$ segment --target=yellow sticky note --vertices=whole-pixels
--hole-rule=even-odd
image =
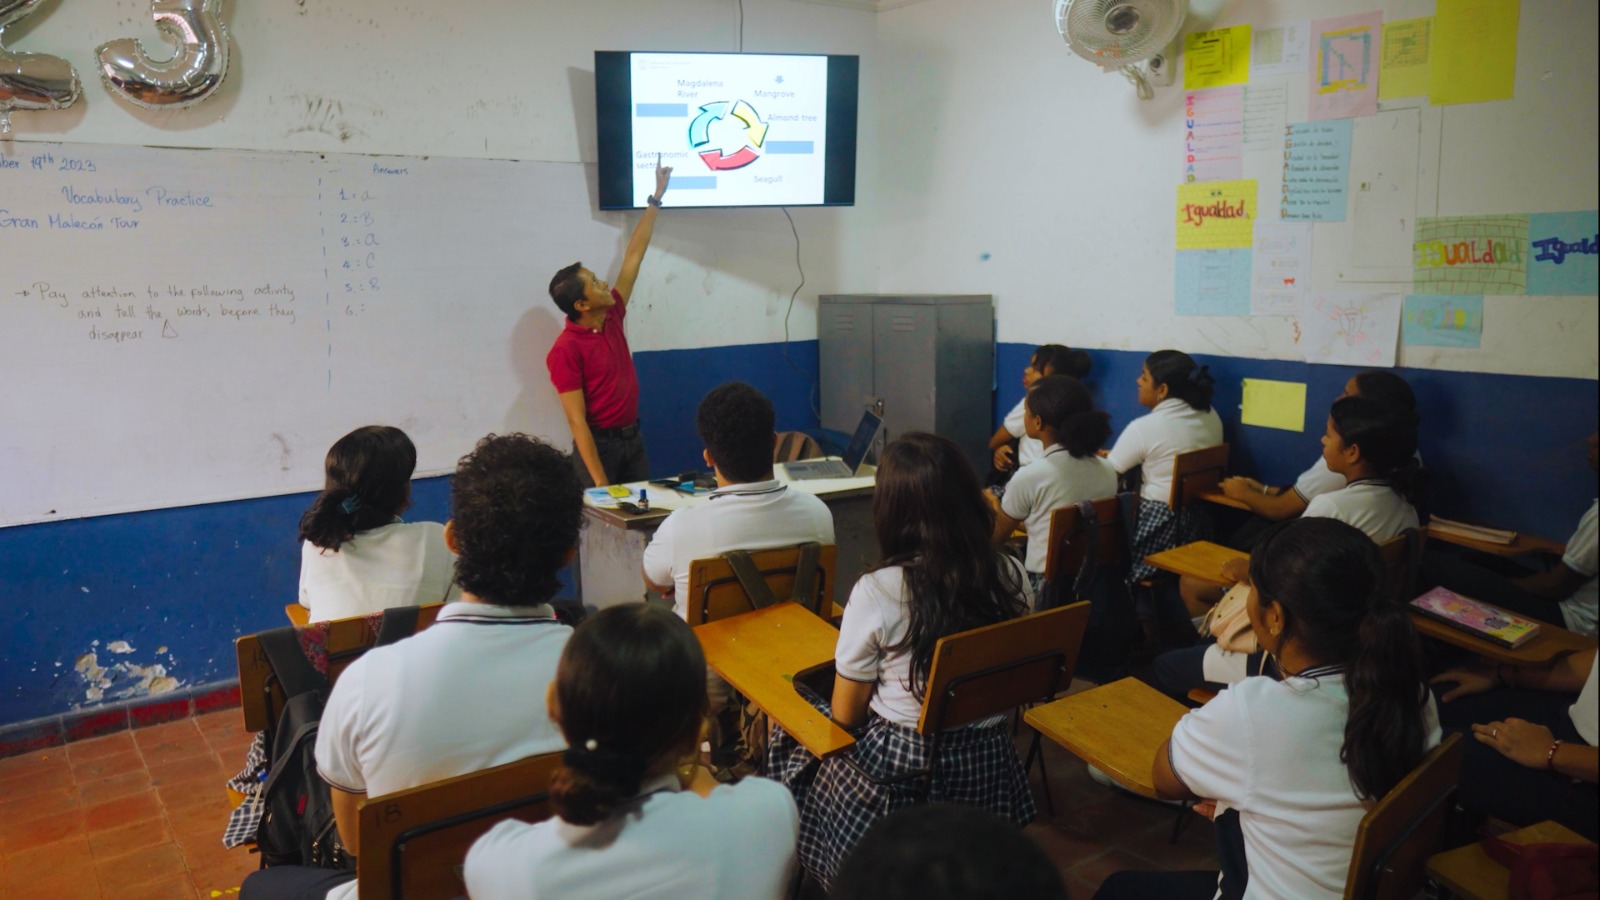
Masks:
[[[1432,31],[1429,89],[1430,102],[1434,104],[1468,103],[1512,99],[1514,89],[1520,0],[1438,0]]]
[[[1184,54],[1185,90],[1193,90],[1246,83],[1248,79],[1252,37],[1252,27],[1247,24],[1221,29],[1191,33],[1185,37]]]
[[[1243,394],[1241,420],[1242,424],[1300,432],[1305,431],[1306,384],[1259,379],[1245,378],[1243,382]]]
[[[1431,16],[1383,23],[1378,98],[1382,100],[1425,95],[1429,89],[1430,64],[1430,34],[1433,21]]]
[[[1211,249],[1248,248],[1253,245],[1253,224],[1257,216],[1257,181],[1253,179],[1218,182],[1203,182],[1179,185],[1177,193],[1176,224],[1176,249]]]
[[[607,494],[612,497],[620,499],[631,497],[633,493],[630,489],[619,485],[611,485],[606,488]]]

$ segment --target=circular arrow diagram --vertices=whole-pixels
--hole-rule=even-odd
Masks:
[[[759,159],[758,149],[763,146],[769,126],[760,120],[755,110],[743,99],[731,104],[724,100],[703,105],[689,127],[690,146],[698,151],[700,156],[710,170],[721,171],[739,169]],[[725,155],[717,148],[698,150],[711,143],[710,125],[730,115],[744,126],[747,145],[732,154]]]

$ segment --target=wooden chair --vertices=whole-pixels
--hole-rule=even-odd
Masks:
[[[1081,513],[1075,505],[1058,509],[1052,513],[1047,540],[1046,566],[1044,574],[1046,582],[1062,584],[1061,579],[1073,579],[1082,568],[1091,542]],[[1120,504],[1116,497],[1093,501],[1096,534],[1093,543],[1097,551],[1096,564],[1100,566],[1123,566],[1127,561],[1126,537],[1120,517]]]
[[[1346,900],[1408,900],[1424,887],[1426,860],[1443,846],[1459,778],[1463,747],[1461,734],[1451,734],[1413,771],[1366,813],[1358,828],[1344,894]]]
[[[1221,479],[1226,475],[1229,457],[1229,445],[1225,443],[1211,447],[1179,454],[1174,459],[1173,477],[1169,506],[1175,511],[1184,509],[1189,505],[1202,499],[1202,495],[1217,493]]]
[[[1427,535],[1426,529],[1408,529],[1403,533],[1380,544],[1379,548],[1383,571],[1383,586],[1386,593],[1398,603],[1407,603],[1417,595],[1418,570]]]
[[[285,613],[291,624],[296,627],[304,627],[310,623],[309,616],[309,609],[297,603],[285,604],[284,609]]]
[[[512,818],[531,823],[551,817],[548,791],[551,778],[562,759],[560,751],[527,758],[484,770],[362,801],[358,809],[358,895],[361,900],[443,900],[466,894],[461,872],[469,846],[497,823]]]
[[[236,653],[240,683],[241,701],[245,730],[253,732],[267,730],[275,725],[287,699],[256,634],[236,638]],[[350,662],[375,643],[376,636],[366,616],[329,621],[326,645],[328,651],[330,684],[334,682]],[[434,622],[444,604],[436,603],[419,607],[417,630],[422,630]]]
[[[694,560],[690,563],[686,612],[688,624],[695,626],[751,611],[755,606],[736,576],[730,562],[723,557]],[[776,598],[788,599],[793,590],[800,553],[798,546],[750,552],[752,560]],[[833,584],[836,568],[836,544],[823,544],[817,560],[814,598],[808,607],[826,620],[833,616]]]
[[[918,733],[931,739],[928,767],[882,778],[859,767],[851,754],[841,758],[877,784],[896,784],[930,777],[938,764],[938,744],[942,733],[993,716],[1008,713],[1026,704],[1049,700],[1071,684],[1089,617],[1090,603],[1081,602],[941,638],[936,644],[917,728]],[[1036,756],[1042,761],[1037,733],[1023,766],[1028,769]],[[1053,805],[1046,776],[1045,781],[1047,802]]]
[[[779,433],[775,444],[773,461],[777,463],[792,462],[807,459],[819,458],[825,455],[819,443],[813,438],[803,432],[789,431]]]

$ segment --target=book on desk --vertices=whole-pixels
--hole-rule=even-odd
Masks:
[[[1541,623],[1514,615],[1502,609],[1471,598],[1462,596],[1442,587],[1437,587],[1411,601],[1411,606],[1420,613],[1463,631],[1508,648],[1516,648],[1537,636],[1541,629]]]
[[[1459,537],[1490,544],[1509,546],[1516,543],[1518,532],[1475,525],[1442,518],[1433,515],[1428,522],[1428,531],[1433,534]]]

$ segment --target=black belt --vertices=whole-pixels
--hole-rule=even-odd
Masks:
[[[618,440],[634,438],[640,431],[640,425],[636,422],[625,426],[613,428],[605,428],[590,426],[592,436],[597,439]]]

